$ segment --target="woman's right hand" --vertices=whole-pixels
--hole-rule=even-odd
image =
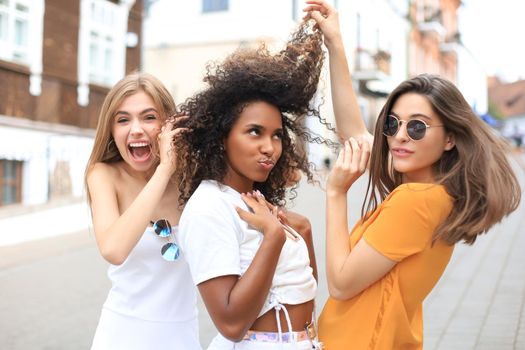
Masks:
[[[309,0],[305,2],[309,5],[303,9],[303,12],[307,12],[306,18],[311,18],[315,20],[319,29],[323,32],[325,45],[329,49],[337,43],[342,42],[341,31],[340,33],[339,16],[337,10],[323,0]]]
[[[173,174],[176,168],[176,156],[175,152],[173,139],[179,136],[188,130],[188,128],[182,127],[175,127],[178,123],[188,118],[188,116],[180,116],[176,117],[172,117],[168,118],[157,137],[159,150],[160,164],[167,167],[169,170],[170,175]]]
[[[284,244],[285,237],[285,233],[278,216],[278,208],[271,210],[268,205],[262,194],[258,191],[254,191],[246,194],[241,194],[241,197],[246,204],[251,208],[253,212],[249,212],[237,207],[236,210],[240,217],[251,226],[265,235],[265,237],[272,237],[281,238]]]
[[[366,170],[370,156],[370,148],[369,143],[364,140],[357,140],[352,137],[349,140],[345,141],[344,146],[340,152],[336,162],[328,177],[327,184],[327,192],[334,194],[346,194],[351,186]]]

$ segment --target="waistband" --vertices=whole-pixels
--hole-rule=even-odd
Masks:
[[[312,323],[305,325],[305,330],[296,332],[291,332],[281,333],[282,342],[284,343],[299,342],[307,340],[312,341],[316,339],[317,337],[316,329],[313,322]],[[253,341],[273,343],[277,343],[281,342],[279,336],[279,332],[273,332],[257,331],[249,330],[243,338],[243,341]]]

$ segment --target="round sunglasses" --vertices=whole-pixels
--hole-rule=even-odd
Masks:
[[[406,123],[406,128],[407,134],[410,139],[414,141],[421,140],[425,136],[427,128],[434,127],[442,127],[445,125],[435,125],[429,126],[425,121],[417,119],[412,119],[408,121],[401,120],[394,115],[388,115],[385,120],[383,127],[383,134],[388,137],[395,136],[399,130],[402,123]]]
[[[160,219],[155,222],[150,221],[153,227],[154,232],[160,237],[165,238],[169,238],[172,233],[172,229],[171,225],[168,220],[164,219]],[[175,261],[179,257],[180,253],[180,249],[178,245],[174,242],[169,242],[162,246],[161,250],[161,254],[164,259],[168,261]]]

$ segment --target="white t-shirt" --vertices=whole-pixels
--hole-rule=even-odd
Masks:
[[[186,204],[179,223],[179,242],[188,262],[193,280],[196,285],[213,278],[228,275],[243,275],[252,261],[263,239],[263,233],[249,227],[247,223],[240,218],[235,209],[236,206],[245,210],[249,210],[238,192],[230,187],[211,180],[204,180],[199,186]],[[282,249],[275,272],[270,290],[263,307],[260,311],[259,317],[279,303],[296,305],[315,299],[317,284],[313,276],[306,244],[302,238],[297,241],[287,239]]]

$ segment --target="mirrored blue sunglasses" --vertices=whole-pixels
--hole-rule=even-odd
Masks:
[[[172,227],[168,220],[164,219],[160,219],[155,222],[151,221],[150,222],[152,225],[154,232],[160,237],[169,239],[172,233]],[[161,254],[164,259],[168,261],[175,261],[179,257],[180,253],[180,249],[178,245],[174,242],[169,242],[162,246],[161,250]]]

